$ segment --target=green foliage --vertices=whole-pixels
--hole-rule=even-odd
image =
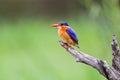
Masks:
[[[61,40],[60,39],[57,34],[57,29],[50,27],[51,22],[46,21],[42,21],[38,19],[21,19],[17,21],[4,21],[0,26],[0,54],[0,80],[71,80],[75,79],[90,80],[107,80],[102,76],[94,69],[86,65],[80,63],[76,63],[73,57],[66,52],[62,47],[58,45],[58,40]],[[84,18],[85,19],[79,19],[80,23],[76,21],[68,21],[72,28],[74,28],[79,38],[79,44],[81,48],[79,49],[95,57],[106,60],[110,63],[111,59],[111,44],[112,34],[110,30],[105,27],[101,27],[98,23],[93,20],[89,20]]]

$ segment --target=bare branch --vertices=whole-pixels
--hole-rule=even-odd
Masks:
[[[118,43],[116,39],[116,36],[114,34],[113,36],[112,49],[113,55],[114,57],[112,61],[113,61],[112,65],[116,70],[120,72],[120,53]]]
[[[120,55],[119,48],[116,38],[115,34],[113,37],[112,47],[114,59],[113,57],[113,65],[112,63],[113,67],[110,67],[107,63],[106,61],[100,60],[87,54],[80,51],[81,52],[79,52],[74,49],[70,47],[68,47],[68,45],[61,41],[59,41],[59,44],[66,49],[67,49],[68,52],[76,58],[76,62],[81,62],[86,64],[98,70],[100,73],[101,74],[109,80],[120,80]]]

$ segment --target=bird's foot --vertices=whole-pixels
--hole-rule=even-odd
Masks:
[[[67,52],[70,47],[71,49],[71,46],[67,46],[66,48]]]
[[[64,42],[64,43],[67,47],[66,48],[67,52],[69,48],[71,48],[70,44],[69,46],[68,43]]]
[[[66,45],[66,49],[68,52],[69,47],[70,49],[71,47],[68,43],[63,41],[58,41],[61,43],[63,44],[61,45]]]

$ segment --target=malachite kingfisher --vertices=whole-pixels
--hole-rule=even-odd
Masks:
[[[79,48],[78,43],[78,39],[76,34],[74,30],[71,28],[70,27],[67,22],[61,21],[63,22],[61,22],[54,24],[50,25],[53,27],[58,28],[58,34],[65,42],[70,48],[72,44],[74,46],[75,46]]]

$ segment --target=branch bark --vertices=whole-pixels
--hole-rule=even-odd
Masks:
[[[85,53],[80,51],[81,52],[76,51],[74,48],[70,47],[68,49],[68,44],[67,46],[64,42],[60,41],[59,42],[60,45],[66,49],[67,49],[67,50],[70,54],[76,58],[76,62],[81,62],[86,64],[94,68],[100,72],[100,74],[107,78],[109,80],[120,80],[120,55],[119,48],[116,37],[117,36],[113,35],[112,48],[113,56],[114,56],[112,61],[112,63],[113,61],[112,66],[109,66],[106,61],[101,60],[91,56]]]

